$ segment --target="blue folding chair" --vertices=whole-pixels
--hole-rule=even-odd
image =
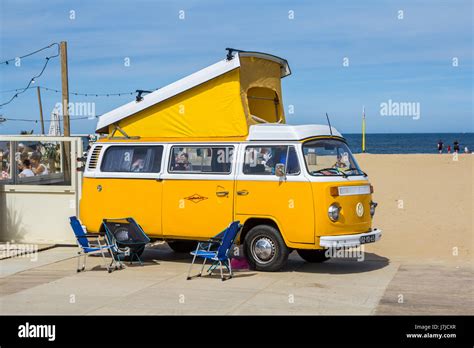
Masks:
[[[77,243],[80,249],[81,249],[78,253],[77,273],[78,272],[84,271],[86,266],[87,256],[90,254],[95,254],[99,253],[101,254],[108,272],[111,273],[114,268],[117,269],[123,266],[120,260],[116,260],[113,253],[113,249],[115,245],[108,243],[104,240],[104,244],[101,243],[100,238],[105,236],[102,234],[90,234],[85,232],[80,222],[75,215],[69,218],[71,226],[75,234]],[[107,252],[111,255],[112,259],[111,263],[109,265],[105,257],[105,252]],[[89,241],[90,238],[96,239],[93,245]],[[81,256],[84,256],[82,267],[80,265]]]
[[[187,280],[191,280],[191,270],[197,257],[200,257],[204,259],[200,273],[196,276],[200,277],[203,271],[207,260],[214,261],[213,262],[207,272],[210,274],[220,265],[220,272],[222,281],[226,280],[223,273],[223,267],[227,268],[229,275],[228,279],[233,277],[230,261],[229,252],[239,231],[241,230],[242,226],[239,221],[234,221],[223,231],[214,237],[204,242],[199,242],[195,251],[189,253],[194,256],[187,275]],[[217,250],[211,250],[211,248],[217,246]]]

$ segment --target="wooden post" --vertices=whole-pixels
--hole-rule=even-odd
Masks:
[[[67,41],[61,41],[60,44],[61,70],[62,94],[62,102],[63,124],[64,129],[63,134],[65,136],[70,136],[69,102],[68,79],[67,49]],[[69,141],[64,141],[63,152],[63,164],[65,179],[67,183],[71,183],[71,145]]]
[[[37,92],[39,107],[40,116],[41,126],[41,134],[43,135],[45,134],[44,123],[43,115],[42,104],[40,91],[40,87],[38,85],[37,87]]]
[[[61,68],[62,93],[62,106],[63,118],[64,132],[64,136],[70,136],[70,129],[69,108],[68,110],[69,102],[68,79],[68,74],[67,51],[67,41],[61,41],[60,44]]]

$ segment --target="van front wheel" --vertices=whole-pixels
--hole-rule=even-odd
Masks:
[[[280,270],[285,264],[288,258],[289,250],[280,234],[278,230],[271,226],[265,225],[259,225],[252,228],[245,237],[244,244],[244,252],[251,268],[260,271],[267,271],[272,272]]]
[[[306,250],[308,249],[299,249],[297,251],[300,257],[303,258],[306,262],[313,263],[319,263],[324,262],[330,259],[330,257],[326,256],[326,249]]]

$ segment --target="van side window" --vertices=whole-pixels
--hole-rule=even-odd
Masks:
[[[286,173],[289,175],[296,175],[300,173],[300,168],[296,152],[294,146],[250,146],[246,147],[243,171],[244,174],[261,175],[274,175],[276,164],[283,163],[286,167]]]
[[[225,147],[216,147],[212,146],[206,147],[176,147],[176,146],[171,149],[169,172],[204,173],[230,173],[233,153],[233,147],[229,146]]]
[[[111,146],[105,152],[101,167],[101,172],[126,172],[149,173],[156,173],[160,172],[163,146]]]

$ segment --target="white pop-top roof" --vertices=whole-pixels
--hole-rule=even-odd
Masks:
[[[240,67],[240,61],[239,56],[244,57],[255,57],[274,61],[280,64],[281,68],[281,76],[282,78],[291,74],[288,62],[284,59],[271,55],[263,53],[242,51],[234,55],[233,59],[229,60],[225,59],[185,77],[153,92],[144,96],[140,102],[134,101],[128,103],[102,115],[99,119],[96,127],[96,131],[108,126],[138,112],[190,89],[239,67]]]
[[[300,140],[317,136],[332,136],[328,125],[298,125],[276,124],[259,124],[250,126],[247,140],[251,141],[264,140],[262,141],[271,140]],[[333,127],[331,127],[333,136],[343,137],[334,127]]]

